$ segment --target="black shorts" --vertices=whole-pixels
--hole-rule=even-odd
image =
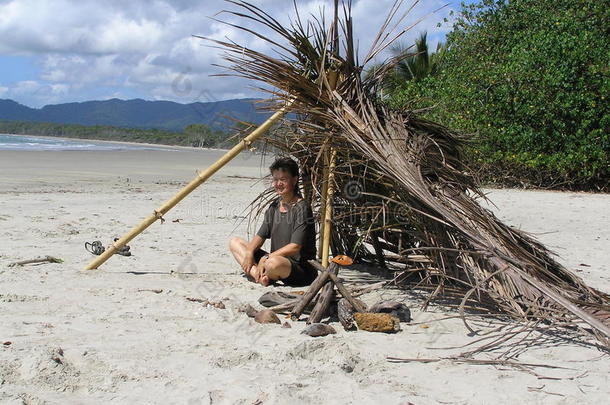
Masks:
[[[290,274],[287,278],[278,280],[276,281],[281,281],[285,285],[297,287],[310,285],[314,281],[318,274],[317,270],[310,265],[307,261],[298,261],[289,257],[288,259],[291,264],[291,270]],[[269,253],[262,249],[258,249],[254,254],[254,258],[257,264],[262,257]]]

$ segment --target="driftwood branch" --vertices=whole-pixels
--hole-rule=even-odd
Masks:
[[[363,307],[359,302],[355,300],[349,292],[341,282],[335,274],[329,272],[329,276],[330,278],[344,298],[350,303],[357,312],[366,312],[366,308]]]
[[[384,281],[366,286],[354,288],[348,293],[354,298],[384,287],[389,283],[385,281]],[[324,273],[326,269],[323,268],[320,263],[314,260],[310,260],[309,263],[314,267],[320,271]],[[344,296],[340,288],[339,292]]]
[[[318,297],[316,304],[309,317],[307,321],[308,324],[320,322],[322,318],[326,316],[330,307],[331,303],[336,296],[334,286],[332,279],[326,281],[326,284],[322,288]],[[334,263],[329,266],[328,273],[329,278],[338,273],[339,267]]]
[[[573,370],[565,367],[536,363],[525,363],[509,360],[484,360],[459,357],[433,358],[400,358],[388,356],[386,359],[391,362],[398,363],[407,363],[411,362],[428,363],[437,362],[445,360],[451,361],[457,363],[464,363],[476,365],[491,365],[506,366],[518,368],[535,367],[541,368],[560,369]]]
[[[300,299],[291,300],[285,303],[284,303],[267,308],[277,313],[290,312],[292,312],[297,304],[301,301],[301,297]]]
[[[361,287],[353,288],[350,292],[351,294],[354,298],[385,287],[388,285],[388,282],[384,281],[383,282],[379,282],[365,287]]]
[[[379,282],[368,286],[349,289],[348,290],[352,298],[355,298],[363,295],[375,290],[385,287],[388,283],[384,281],[385,282]],[[277,313],[295,312],[293,310],[298,303],[301,302],[302,298],[298,298],[272,307],[267,308]],[[306,304],[301,313],[307,308]],[[339,289],[339,293],[343,296],[343,295]],[[312,302],[310,300],[308,304]]]
[[[63,260],[52,256],[45,256],[47,257],[25,260],[12,263],[9,264],[8,267],[22,266],[28,264],[33,264],[54,263],[63,263]]]
[[[382,268],[387,268],[383,251],[379,238],[379,232],[375,231],[376,232],[372,232],[371,238],[372,244],[374,248],[377,260],[379,264]]]
[[[318,275],[318,276],[311,285],[294,308],[291,313],[291,317],[293,320],[297,320],[303,312],[306,307],[325,284],[329,280],[328,272],[333,268],[338,268],[337,264],[332,263],[327,271],[325,268],[324,271]],[[319,264],[315,261],[312,260],[308,263],[313,264],[315,263],[314,267],[318,268]]]

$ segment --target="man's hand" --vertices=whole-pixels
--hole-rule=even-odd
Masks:
[[[266,272],[265,264],[268,259],[268,255],[264,255],[260,260],[257,266],[257,275],[255,278],[257,283],[259,283],[265,286],[269,285],[269,278]]]
[[[265,262],[267,261],[268,257],[269,256],[263,256],[256,265],[257,270],[255,274],[252,275],[257,283],[258,282],[259,282],[260,277],[264,274],[265,270]]]

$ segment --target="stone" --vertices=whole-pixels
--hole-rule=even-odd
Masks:
[[[345,330],[351,330],[355,329],[354,319],[353,316],[356,311],[348,300],[344,298],[339,300],[337,307],[337,315],[341,324]],[[355,299],[357,301],[365,308],[367,307],[361,300]]]
[[[240,312],[246,313],[248,317],[254,318],[259,311],[257,310],[249,304],[248,303],[244,303],[237,307],[237,311]]]
[[[384,300],[376,303],[369,310],[369,312],[374,313],[388,313],[393,316],[397,318],[402,322],[411,322],[411,314],[409,308],[404,304],[400,302],[388,300]]]
[[[53,349],[51,353],[51,359],[57,363],[59,364],[63,364],[63,359],[64,353],[63,349],[59,347],[60,348]]]
[[[191,297],[187,297],[186,299],[191,302],[201,303],[203,306],[207,306],[209,304],[209,300],[208,299],[196,298]]]
[[[331,334],[336,334],[336,330],[332,326],[322,323],[312,323],[304,329],[301,333],[314,337],[325,336]]]
[[[371,332],[375,332],[394,333],[400,331],[400,321],[398,318],[386,313],[355,313],[354,318],[359,330],[363,330]]]
[[[268,291],[261,296],[258,301],[262,305],[266,307],[271,307],[283,304],[299,299],[300,297],[299,295],[286,293],[281,291]]]
[[[257,313],[254,317],[255,321],[259,323],[266,324],[272,323],[281,324],[281,322],[277,315],[272,310],[266,309],[267,310],[262,310]]]

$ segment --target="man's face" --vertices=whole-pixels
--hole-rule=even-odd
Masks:
[[[275,191],[280,195],[284,195],[288,194],[293,193],[297,181],[297,177],[292,175],[288,172],[284,170],[276,170],[271,173],[272,175],[272,183]]]

